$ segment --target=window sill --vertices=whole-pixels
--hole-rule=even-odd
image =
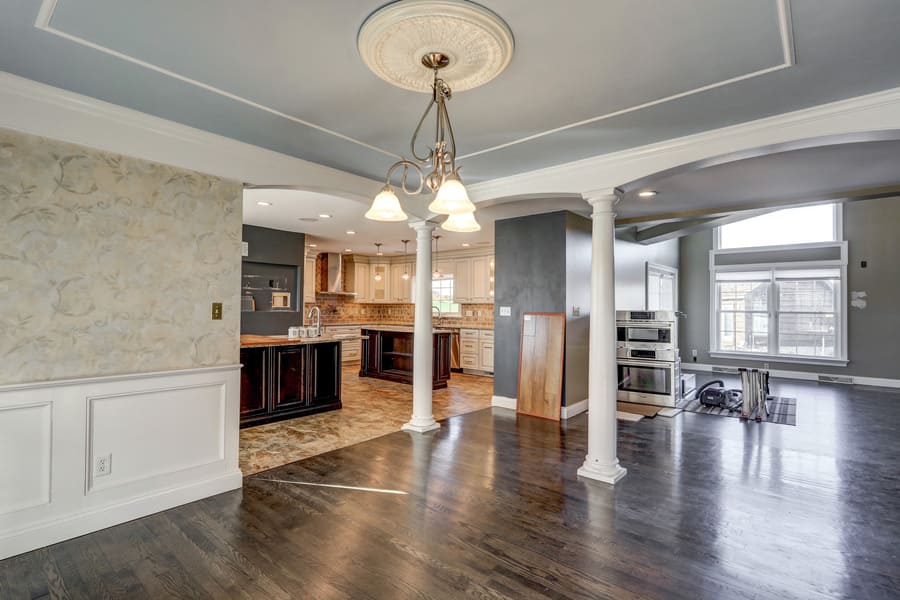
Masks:
[[[708,355],[714,358],[724,358],[742,360],[751,360],[780,363],[839,366],[847,366],[849,361],[845,359],[805,357],[751,353],[711,351]]]

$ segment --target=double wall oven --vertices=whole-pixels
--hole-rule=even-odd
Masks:
[[[673,407],[678,403],[680,393],[680,359],[677,347],[677,318],[675,313],[670,311],[617,311],[617,360],[618,384],[617,399],[622,401]]]

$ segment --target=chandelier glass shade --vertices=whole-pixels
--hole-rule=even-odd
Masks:
[[[407,214],[403,211],[398,198],[390,185],[386,185],[379,194],[376,195],[370,208],[365,214],[366,219],[387,222],[407,221]]]
[[[462,233],[476,232],[480,230],[481,226],[476,221],[472,212],[465,212],[467,213],[452,214],[442,223],[441,228],[447,231]]]

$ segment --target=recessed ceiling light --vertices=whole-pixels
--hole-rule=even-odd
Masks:
[[[317,246],[317,244],[313,243],[309,244],[309,247],[314,248],[318,247]]]
[[[271,202],[263,201],[257,201],[257,205],[262,206],[271,206],[272,204]]]
[[[462,247],[470,247],[471,244],[467,242],[463,243],[462,242]]]
[[[357,232],[353,230],[347,230],[345,233],[348,235],[356,235]]]
[[[333,215],[324,213],[318,215],[319,217],[320,218],[325,219],[329,219],[333,217]]]
[[[656,196],[658,192],[654,190],[645,190],[647,191],[642,191],[638,193],[638,196],[644,198],[648,198]]]
[[[351,253],[352,251],[353,250],[349,248],[345,248],[344,252],[347,253]]]

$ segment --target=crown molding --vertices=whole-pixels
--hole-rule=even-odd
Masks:
[[[850,135],[870,132],[900,130],[900,87],[721,128],[517,174],[467,186],[470,198],[475,202],[528,194],[584,193],[598,189],[617,188],[632,181],[680,166],[774,145],[807,140],[811,142],[832,136]]]
[[[335,195],[367,203],[384,184],[380,182],[270,150],[85,96],[43,84],[5,72],[0,72],[0,126],[10,129],[201,172],[228,179],[257,184],[280,184],[296,186],[301,189]]]

